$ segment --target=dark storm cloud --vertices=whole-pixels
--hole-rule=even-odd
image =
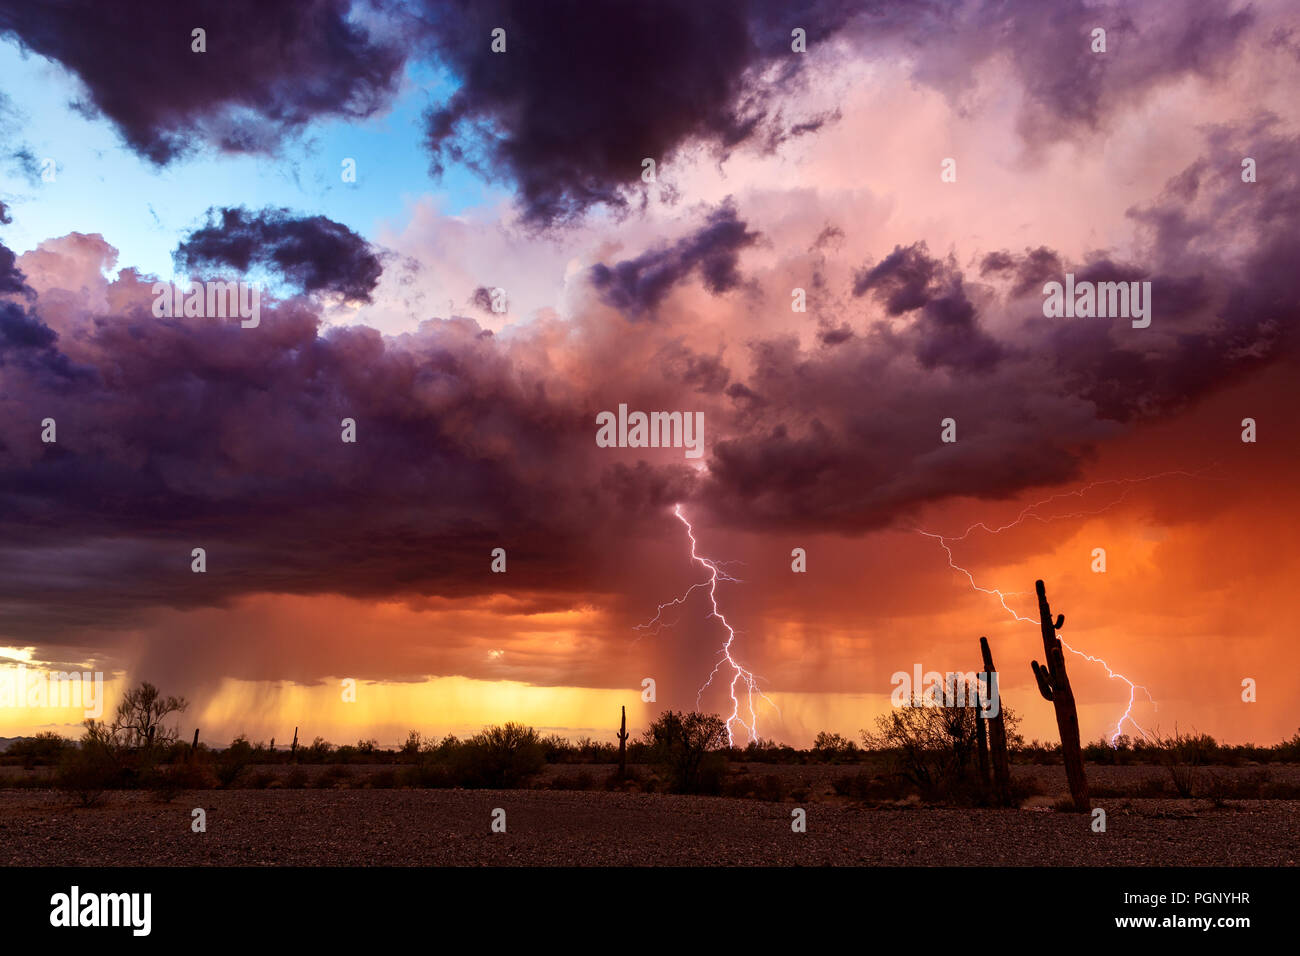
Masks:
[[[16,257],[12,250],[0,242],[0,295],[7,294],[14,294],[25,295],[30,297],[33,293],[27,285],[25,276],[16,264]],[[4,206],[0,204],[0,211]]]
[[[47,349],[54,343],[57,337],[55,333],[35,316],[15,303],[5,302],[0,304],[0,364],[3,364],[5,354],[12,350]]]
[[[152,317],[150,284],[125,271],[111,289],[112,314],[58,319],[66,294],[29,304],[59,339],[11,314],[12,354],[52,354],[89,372],[63,383],[28,362],[6,364],[7,415],[0,419],[0,508],[6,516],[0,576],[8,585],[0,622],[33,633],[128,622],[145,607],[216,604],[252,592],[465,596],[494,591],[485,558],[496,545],[508,548],[513,588],[544,593],[616,593],[607,555],[637,537],[679,500],[737,528],[855,532],[903,522],[925,504],[958,495],[1000,497],[1077,478],[1093,447],[1127,424],[1195,400],[1270,362],[1297,357],[1300,174],[1285,162],[1300,145],[1265,128],[1217,133],[1210,156],[1240,156],[1228,146],[1245,137],[1275,176],[1248,188],[1206,159],[1205,176],[1180,176],[1167,193],[1130,213],[1145,237],[1135,262],[1101,255],[1079,263],[1044,248],[998,255],[978,291],[919,243],[901,247],[858,273],[859,303],[887,315],[835,344],[804,347],[794,333],[748,339],[748,356],[698,350],[678,325],[647,323],[640,347],[614,333],[624,319],[603,309],[586,318],[591,336],[567,336],[561,346],[545,328],[490,338],[468,319],[430,320],[416,333],[390,338],[362,326],[323,331],[308,299],[266,306],[256,331],[227,320]],[[994,295],[1054,257],[1075,274],[1153,282],[1153,325],[1139,331],[1120,320],[1046,320],[1039,295]],[[679,408],[685,391],[708,420],[706,474],[679,462],[594,447],[593,413],[624,400],[643,408]],[[48,414],[59,420],[59,445],[43,451],[30,425]],[[207,548],[208,574],[189,573],[190,548]],[[957,418],[959,442],[939,443],[940,420]],[[340,442],[341,419],[356,419],[358,444]],[[98,268],[103,251],[79,251]]]
[[[6,517],[0,569],[7,591],[0,622],[25,632],[127,622],[143,607],[197,607],[254,592],[471,595],[500,590],[485,567],[491,547],[508,547],[512,589],[600,594],[609,554],[682,500],[738,528],[856,532],[904,521],[922,505],[956,495],[1003,497],[1077,476],[1092,447],[1126,424],[1207,395],[1266,363],[1295,357],[1300,291],[1296,144],[1262,126],[1214,131],[1207,151],[1156,200],[1130,212],[1144,239],[1130,261],[1108,253],[1078,263],[1046,247],[989,255],[975,284],[919,242],[900,246],[844,284],[875,317],[855,331],[847,309],[810,349],[793,334],[747,337],[723,354],[695,350],[680,324],[645,322],[642,354],[613,315],[580,316],[558,344],[543,331],[492,337],[469,319],[429,321],[417,333],[387,338],[366,327],[323,330],[309,300],[267,305],[256,331],[209,319],[154,319],[149,284],[123,272],[101,306],[74,285],[33,302],[12,258],[0,261],[0,279],[15,299],[4,301],[5,415],[0,416],[0,509]],[[212,224],[181,247],[194,261],[280,268],[303,287],[368,296],[376,276],[368,249],[329,227],[232,210],[231,231]],[[562,216],[610,194],[613,138],[561,143],[560,131],[585,128],[562,103],[554,118],[521,114],[487,158],[519,177],[536,216]],[[627,317],[650,313],[676,283],[697,276],[716,293],[741,285],[737,254],[755,238],[731,206],[689,237],[589,273],[594,290]],[[707,471],[593,446],[593,414],[627,397],[639,408],[677,408],[684,391],[707,415]],[[1124,322],[1044,319],[1037,284],[1054,267],[1084,275],[1150,279],[1155,297],[1152,328],[1133,331]],[[556,90],[505,93],[499,79],[468,77],[461,117],[514,117],[514,108],[550,106]],[[700,116],[744,101],[724,70],[719,95],[705,89],[690,121],[655,128],[654,138],[679,143],[699,134]],[[1223,157],[1256,156],[1271,175],[1247,187]],[[923,14],[880,8],[881,32],[913,30]],[[620,87],[616,70],[609,88],[590,91],[594,118],[605,119]],[[59,445],[43,449],[31,424],[48,413],[59,420]],[[505,24],[524,65],[538,61],[527,32]],[[696,4],[684,16],[730,22],[732,8]],[[208,548],[208,575],[189,573],[190,548]],[[468,71],[519,67],[464,53]],[[941,445],[938,423],[957,417],[960,442]],[[54,360],[87,372],[62,383],[48,374]],[[561,43],[549,68],[585,69]],[[1089,77],[1104,104],[1116,91],[1105,73]],[[358,444],[340,442],[340,419],[356,419]],[[672,33],[697,60],[692,31],[678,23]],[[615,369],[613,383],[573,381]],[[488,31],[464,35],[485,51]],[[1183,68],[1200,70],[1204,58],[1189,54]],[[630,76],[655,76],[633,61]]]
[[[79,327],[53,344],[49,328],[0,302],[0,349],[10,407],[0,424],[0,498],[6,531],[0,550],[0,575],[7,583],[0,624],[29,634],[122,624],[145,607],[213,605],[250,592],[465,596],[498,586],[486,570],[491,548],[508,548],[512,589],[561,592],[599,578],[592,555],[615,527],[622,535],[689,492],[686,465],[619,468],[593,444],[595,406],[578,392],[523,367],[546,368],[544,357],[515,366],[533,347],[520,338],[502,344],[469,319],[430,320],[417,332],[390,339],[364,326],[323,331],[307,300],[264,304],[258,329],[242,329],[238,321],[153,317],[151,283],[126,270],[112,288],[116,310]],[[711,390],[726,373],[704,358],[681,353],[676,363],[682,379],[660,386],[664,401],[686,381]],[[30,363],[10,365],[11,354],[45,352],[88,372],[59,383]],[[58,445],[43,446],[32,429],[46,414],[58,420]],[[208,574],[190,573],[191,548],[207,549]],[[357,443],[341,441],[342,419],[356,421]]]
[[[752,139],[770,149],[787,136],[813,132],[830,117],[800,117],[787,128],[771,105],[772,93],[795,78],[802,57],[791,52],[791,26],[803,26],[812,44],[826,38],[846,19],[849,4],[813,2],[779,4],[746,0],[724,3],[672,0],[651,4],[585,0],[451,0],[425,3],[428,32],[438,56],[461,82],[451,99],[428,111],[426,132],[436,174],[450,162],[470,162],[493,176],[515,182],[526,219],[540,226],[574,218],[596,204],[624,207],[629,187],[639,187],[643,158],[662,165],[687,143],[699,143],[724,151]],[[506,31],[507,52],[492,53],[490,35],[498,26]],[[776,64],[778,74],[760,79],[761,67]]]
[[[877,328],[877,335],[886,338],[898,338],[909,346],[924,368],[946,367],[963,371],[987,371],[1003,357],[1005,350],[998,342],[980,328],[978,315],[965,290],[962,275],[951,262],[943,262],[930,256],[924,241],[906,247],[896,246],[892,253],[876,265],[858,271],[854,278],[853,294],[860,297],[873,292],[885,302],[888,315],[916,314],[904,332],[894,332],[885,327]]]
[[[0,242],[0,296],[11,296],[15,298],[0,301],[0,369],[7,368],[14,372],[21,368],[32,376],[32,380],[47,386],[55,384],[61,387],[77,373],[66,356],[56,349],[57,333],[42,321],[30,304],[35,298],[35,292],[27,285],[25,276],[16,264],[16,255]]]
[[[388,102],[400,77],[404,55],[390,45],[378,42],[350,18],[347,0],[303,0],[291,3],[267,3],[262,0],[146,0],[128,5],[81,0],[47,3],[0,0],[0,32],[18,39],[24,47],[62,64],[79,77],[88,96],[81,109],[108,117],[132,150],[161,165],[205,142],[232,153],[271,150],[285,134],[320,116],[366,117]],[[191,30],[206,29],[206,53],[192,52]]]
[[[1064,271],[1059,255],[1044,246],[1028,251],[1021,257],[1016,257],[1006,250],[990,253],[980,263],[980,277],[1009,273],[1013,275],[1015,280],[1010,293],[1015,298],[1031,293],[1038,294],[1045,283],[1054,279],[1058,281]]]
[[[1208,0],[1186,0],[1131,8],[1070,1],[1046,5],[1029,0],[987,0],[954,4],[892,0],[865,6],[846,0],[738,0],[726,3],[674,0],[648,5],[609,0],[435,0],[357,5],[341,0],[270,4],[256,0],[148,1],[129,8],[86,0],[47,4],[0,0],[0,31],[77,74],[87,91],[81,110],[106,115],[133,150],[161,165],[203,143],[232,152],[267,151],[318,116],[366,117],[391,102],[407,59],[432,58],[454,76],[455,92],[428,110],[424,130],[434,173],[461,162],[515,185],[525,219],[540,226],[575,218],[597,203],[621,209],[641,188],[642,159],[668,164],[684,147],[703,146],[723,155],[740,145],[769,151],[791,136],[812,135],[837,118],[836,112],[786,117],[779,99],[800,83],[804,63],[833,40],[860,57],[891,57],[906,47],[919,80],[959,97],[969,89],[969,77],[984,60],[1006,58],[1026,91],[1019,127],[1026,140],[1045,143],[1091,129],[1164,82],[1221,71],[1255,19],[1250,9],[1226,10]],[[1109,54],[1092,54],[1088,34],[1098,24],[1108,28]],[[791,28],[796,25],[808,33],[809,54],[791,52]],[[191,29],[207,30],[207,53],[191,52]],[[506,29],[507,53],[491,52],[491,31]]]
[[[741,284],[738,262],[740,250],[753,244],[758,238],[736,214],[735,206],[729,200],[709,215],[705,224],[695,232],[671,244],[651,249],[634,258],[608,266],[602,263],[595,265],[590,272],[591,283],[606,303],[633,320],[653,311],[676,285],[697,271],[707,290],[714,294],[726,293]]]
[[[208,209],[208,225],[195,231],[180,243],[174,255],[178,264],[186,268],[232,267],[246,273],[254,265],[276,269],[290,283],[309,294],[325,291],[340,293],[349,301],[368,302],[384,269],[368,242],[347,227],[323,216],[296,217],[287,209],[265,209],[255,213],[242,208],[224,208],[219,211]]]
[[[2,201],[0,201],[0,224],[12,224],[12,217],[8,210],[8,206]]]

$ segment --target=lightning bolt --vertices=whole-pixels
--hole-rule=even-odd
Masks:
[[[732,713],[726,720],[728,746],[734,746],[734,724],[738,724],[745,729],[751,742],[759,739],[756,703],[756,696],[779,711],[775,704],[759,688],[759,678],[739,663],[731,653],[737,633],[718,607],[717,586],[719,582],[742,583],[725,569],[736,562],[724,562],[700,556],[693,528],[679,504],[674,506],[674,514],[685,527],[690,546],[690,558],[693,563],[699,563],[708,573],[708,579],[694,584],[678,597],[659,605],[655,617],[634,629],[656,633],[664,627],[673,625],[664,621],[665,610],[683,606],[695,591],[707,589],[711,609],[705,619],[716,618],[726,631],[726,639],[719,651],[719,659],[712,672],[697,693],[697,709],[703,694],[724,666],[732,668],[729,692],[733,705]],[[749,716],[748,723],[741,715],[741,696]],[[736,694],[741,687],[741,695]]]
[[[1039,627],[1041,621],[1020,614],[1007,604],[1006,598],[1026,592],[1005,592],[997,588],[980,587],[970,571],[956,563],[950,544],[965,539],[978,529],[995,536],[1030,519],[1046,522],[1099,515],[1116,507],[1126,498],[1133,485],[1173,476],[1195,478],[1202,477],[1213,465],[1201,472],[1169,471],[1140,478],[1103,480],[1091,482],[1074,491],[1055,494],[1025,507],[1014,520],[994,529],[983,522],[976,522],[959,535],[944,535],[916,529],[922,535],[936,540],[946,553],[950,567],[964,575],[975,591],[996,597],[1001,605],[1014,619]],[[1062,639],[1062,646],[1074,654],[1103,667],[1110,679],[1122,681],[1129,689],[1128,704],[1116,723],[1110,742],[1114,749],[1126,721],[1146,739],[1146,732],[1131,715],[1140,691],[1155,706],[1156,702],[1146,687],[1135,683],[1123,674],[1117,672],[1103,659],[1076,649]],[[1038,509],[1064,498],[1081,498],[1095,488],[1112,485],[1123,486],[1124,490],[1118,497],[1099,509],[1046,516],[1037,514]]]

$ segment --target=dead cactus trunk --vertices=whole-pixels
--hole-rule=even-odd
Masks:
[[[1055,633],[1064,624],[1064,616],[1059,614],[1054,624],[1043,581],[1039,580],[1036,584],[1042,634],[1047,665],[1040,666],[1036,660],[1031,663],[1042,696],[1054,704],[1066,772],[1075,809],[1080,812],[1090,812],[1091,808],[1081,749],[1080,732],[1075,701],[1066,670],[1062,643]]]

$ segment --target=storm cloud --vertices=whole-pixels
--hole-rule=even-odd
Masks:
[[[178,264],[187,268],[231,267],[245,273],[254,265],[273,268],[304,293],[334,292],[353,302],[368,302],[383,270],[378,257],[366,241],[346,226],[322,216],[295,216],[287,209],[265,209],[254,213],[242,208],[209,209],[207,225],[196,230],[180,243],[174,256]]]
[[[79,107],[88,114],[102,114],[115,125],[129,147],[155,164],[163,165],[206,144],[228,152],[269,152],[289,133],[300,129],[317,116],[366,117],[386,104],[395,91],[405,56],[391,44],[377,40],[350,15],[351,4],[343,0],[306,0],[289,4],[269,4],[254,0],[200,0],[185,3],[151,0],[125,7],[86,0],[46,4],[0,1],[0,34],[15,37],[25,48],[62,64],[79,78],[87,95]],[[206,52],[193,52],[192,30],[206,30]]]

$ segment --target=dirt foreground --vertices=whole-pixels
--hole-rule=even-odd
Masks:
[[[807,831],[792,833],[794,803],[660,794],[528,790],[506,791],[340,789],[193,791],[163,805],[139,792],[109,793],[102,807],[72,807],[61,793],[33,790],[0,790],[0,865],[177,866],[230,865],[638,865],[1095,865],[1295,865],[1300,855],[1300,800],[1240,800],[1218,809],[1205,800],[1123,799],[1096,802],[1108,811],[1106,833],[1093,833],[1090,817],[1035,806],[1017,810],[875,809],[807,803]],[[492,833],[493,810],[505,810],[506,833]],[[193,832],[194,808],[206,811],[206,832]]]

